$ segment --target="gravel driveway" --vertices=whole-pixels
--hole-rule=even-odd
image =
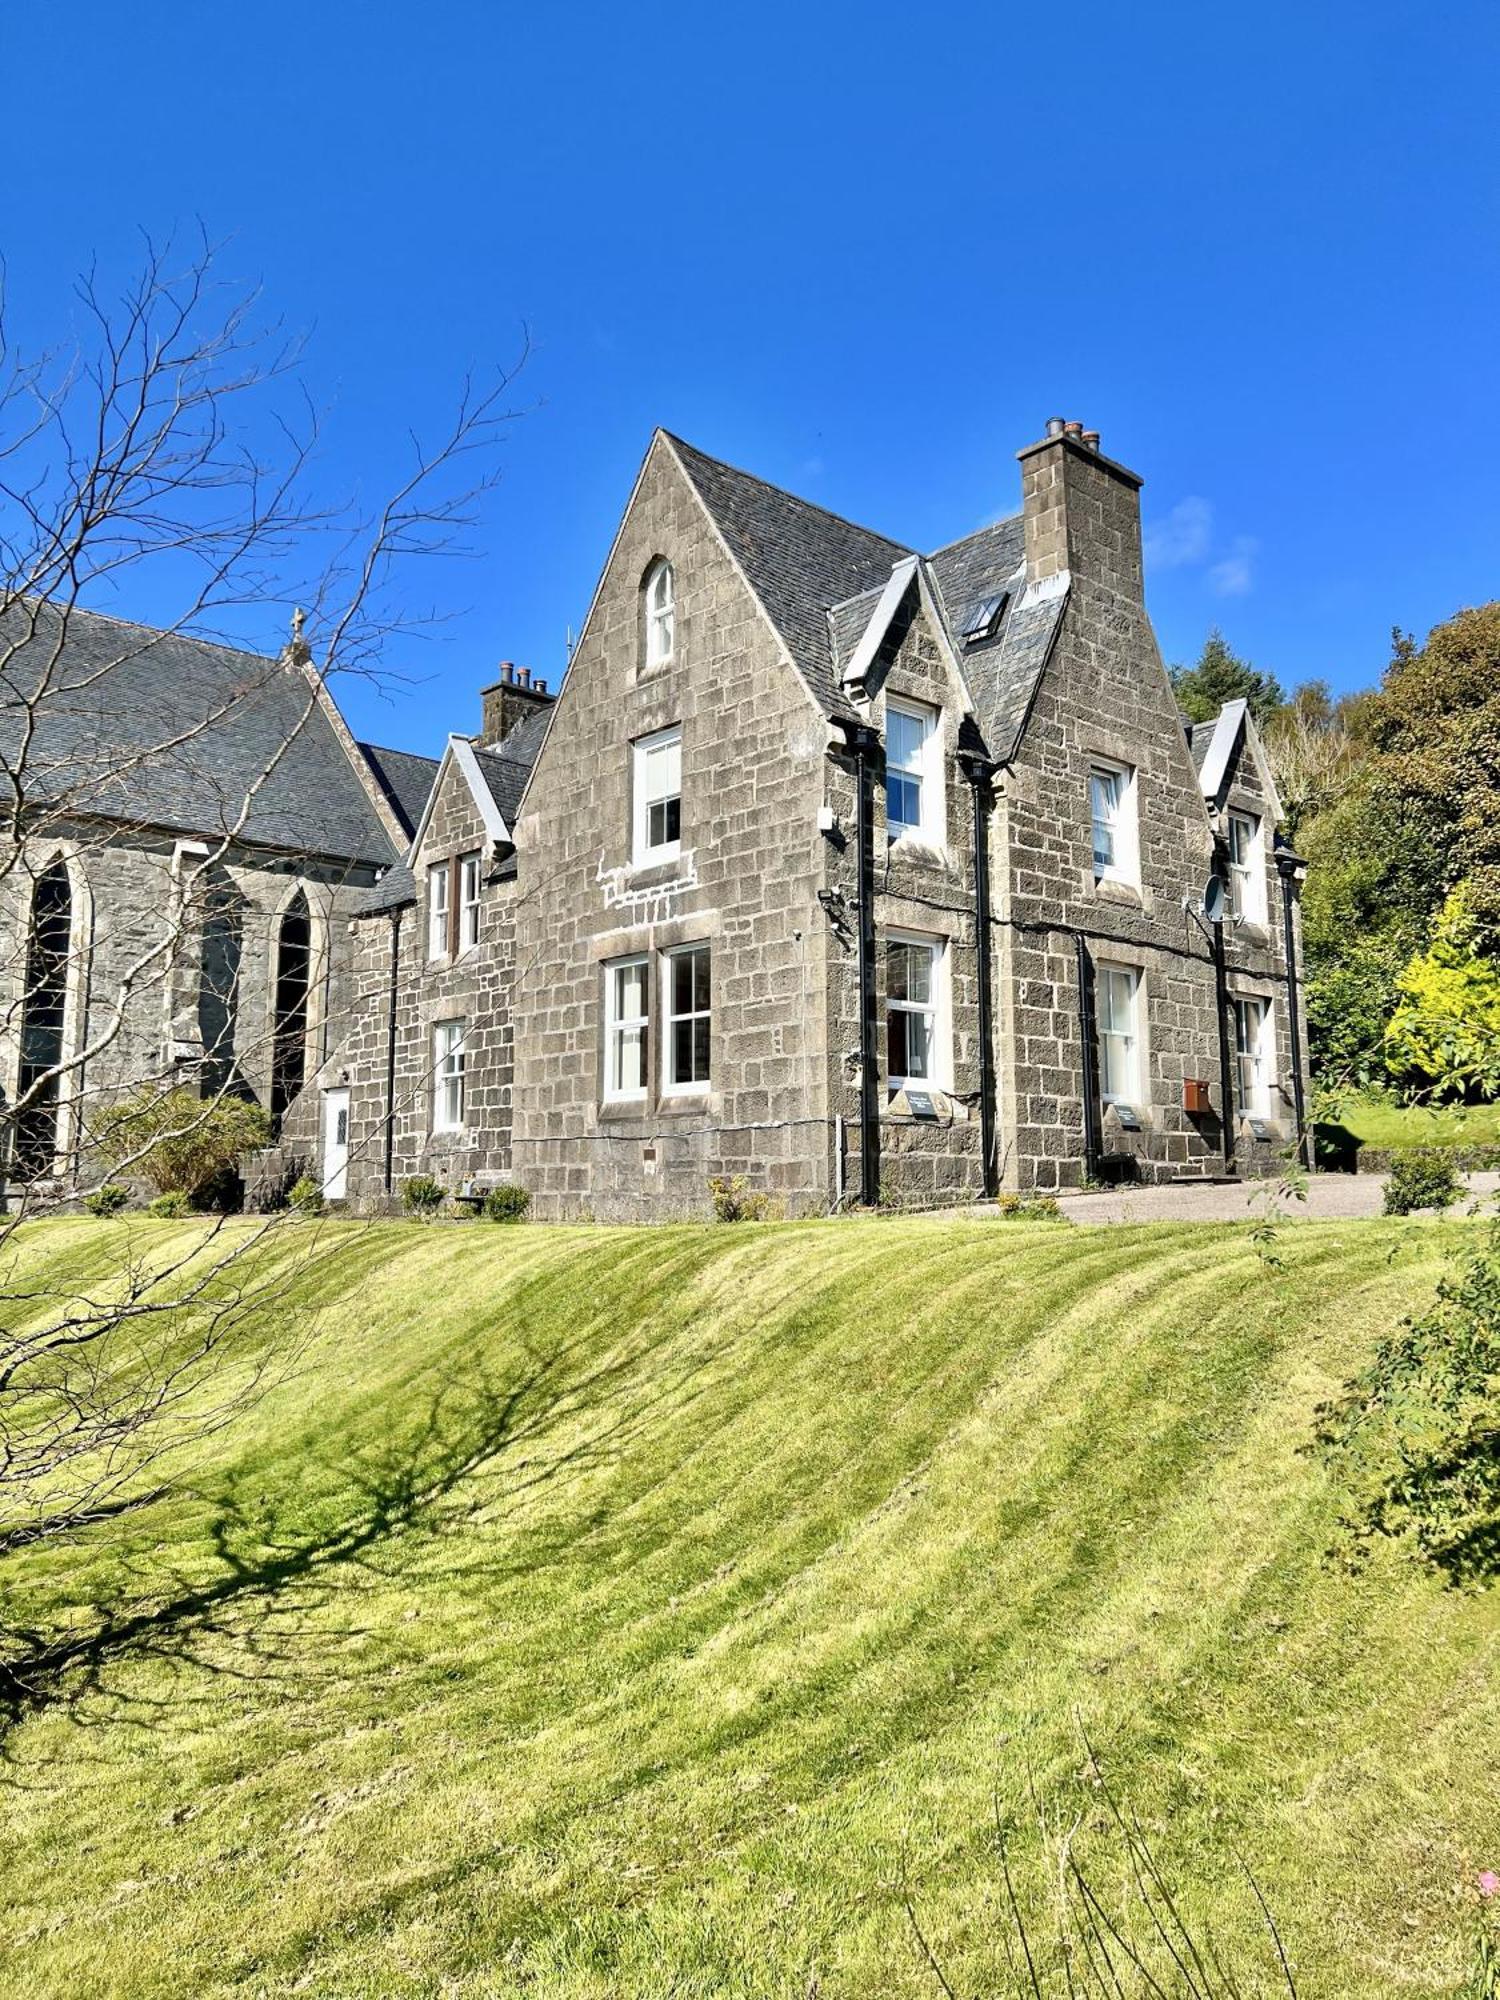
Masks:
[[[1269,1200],[1274,1200],[1274,1183],[1252,1181],[1217,1185],[1175,1185],[1061,1195],[1062,1214],[1078,1224],[1248,1220],[1264,1215]],[[1378,1216],[1382,1211],[1384,1176],[1324,1173],[1310,1177],[1307,1202],[1283,1201],[1279,1204],[1287,1219],[1346,1219]],[[1466,1177],[1471,1196],[1494,1196],[1500,1189],[1500,1174],[1489,1172]]]

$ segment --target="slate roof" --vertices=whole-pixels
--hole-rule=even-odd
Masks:
[[[816,699],[829,716],[857,716],[840,678],[874,612],[893,566],[916,552],[732,467],[667,434],[672,447]],[[1065,592],[1025,592],[1023,522],[1017,514],[938,550],[926,559],[974,705],[976,718],[990,753],[1003,763],[1015,749],[1063,614]],[[956,637],[969,606],[1004,589],[1012,594],[996,638],[966,649]]]
[[[739,565],[820,705],[830,714],[856,714],[837,683],[827,613],[831,607],[885,582],[894,563],[913,552],[893,541],[704,454],[676,437],[669,440]]]
[[[408,837],[412,835],[421,818],[439,767],[438,759],[360,742],[359,747],[382,793],[390,804]]]
[[[487,748],[476,748],[476,758],[495,803],[509,827],[514,828],[523,792],[545,735],[551,713],[550,707],[530,713],[510,731],[501,744]]]
[[[392,846],[363,785],[306,678],[280,661],[78,609],[36,604],[14,608],[0,627],[0,641],[14,635],[18,650],[0,665],[0,758],[10,770],[23,758],[22,789],[29,798],[167,831],[213,838],[232,831],[244,841],[292,852],[387,864]],[[27,701],[33,702],[37,725],[29,747],[23,748]]]
[[[513,829],[524,790],[544,737],[551,714],[551,706],[530,713],[512,729],[499,746],[474,748],[474,760],[507,826]],[[378,883],[364,893],[355,906],[356,916],[374,915],[415,903],[419,897],[416,878],[407,858],[388,870]],[[497,881],[513,880],[517,871],[514,854],[507,854],[489,873],[488,880]],[[415,760],[431,763],[434,779],[440,766],[430,760]]]

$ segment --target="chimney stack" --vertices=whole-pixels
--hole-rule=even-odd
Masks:
[[[1088,581],[1136,603],[1143,603],[1139,493],[1140,477],[1101,454],[1099,431],[1086,429],[1081,422],[1051,418],[1042,439],[1017,453],[1023,471],[1023,520],[1028,584],[1034,585],[1062,576]]]
[[[493,748],[502,743],[522,721],[539,710],[549,707],[557,697],[548,692],[546,679],[534,678],[528,666],[517,667],[511,660],[500,662],[497,680],[481,691],[482,723],[478,741],[482,747]]]

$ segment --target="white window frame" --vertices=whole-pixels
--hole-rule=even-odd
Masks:
[[[1273,1103],[1275,1053],[1272,1001],[1264,995],[1234,995],[1232,1000],[1235,1025],[1235,1075],[1237,1100],[1241,1115],[1269,1121],[1274,1116]],[[1255,1022],[1253,1033],[1248,1028],[1253,1017]]]
[[[912,839],[941,846],[945,837],[945,810],[942,743],[942,710],[934,705],[889,694],[886,701],[886,811],[888,840]],[[891,818],[890,791],[892,776],[917,784],[918,792],[918,820],[914,823]],[[919,724],[923,738],[913,760],[901,761],[894,754],[891,720],[894,715]]]
[[[661,1016],[663,1022],[661,1091],[664,1096],[682,1096],[706,1093],[712,1086],[713,956],[711,944],[705,940],[672,949],[662,954],[662,993]],[[695,1023],[700,1020],[708,1021],[710,1042],[708,1071],[703,1077],[681,1081],[674,1078],[676,1025],[684,1021]],[[703,953],[708,959],[709,1003],[704,1009],[691,1005],[684,1011],[677,1011],[674,1004],[673,983],[676,965],[680,959]]]
[[[447,858],[427,868],[428,902],[428,961],[446,959],[449,955],[449,925],[451,886],[451,869]]]
[[[1227,833],[1231,914],[1237,919],[1263,926],[1267,923],[1267,888],[1261,817],[1246,810],[1231,807],[1227,821]]]
[[[466,1106],[466,1020],[461,1017],[435,1022],[433,1030],[433,1105],[432,1128],[435,1133],[455,1132],[464,1129]]]
[[[1099,1092],[1102,1105],[1140,1106],[1144,1100],[1142,1010],[1143,978],[1141,968],[1114,962],[1099,962],[1094,971],[1094,1020],[1099,1059]],[[1124,1043],[1122,1059],[1125,1069],[1124,1088],[1111,1088],[1110,1043]],[[1115,1018],[1113,999],[1119,981],[1124,981],[1129,1024],[1125,1030],[1113,1025]]]
[[[671,563],[663,558],[657,560],[648,571],[644,587],[645,636],[645,665],[649,671],[671,663],[675,650],[675,578]]]
[[[604,990],[603,1100],[608,1103],[643,1103],[649,1094],[650,1074],[651,984],[649,955],[640,955],[609,961],[602,967]],[[627,1036],[634,1036],[640,1048],[640,1086],[626,1089],[616,1081],[624,1066],[616,1061],[617,1047],[623,1049]],[[622,1015],[619,1011],[621,976],[628,971],[639,973],[640,1015]]]
[[[481,854],[475,852],[461,856],[458,870],[460,890],[459,911],[459,949],[462,954],[478,944],[480,932],[481,885]]]
[[[1091,857],[1094,880],[1139,885],[1139,843],[1137,813],[1137,776],[1135,767],[1105,757],[1091,757],[1089,765],[1089,804]],[[1106,777],[1119,780],[1118,800],[1112,817],[1100,817],[1096,795],[1096,780]],[[1110,832],[1113,858],[1109,863],[1101,863],[1094,831],[1101,826]]]
[[[682,727],[680,723],[635,740],[631,744],[632,808],[633,829],[632,852],[634,865],[641,866],[678,858],[681,850],[682,770]],[[652,845],[650,838],[652,805],[668,805],[674,798],[678,805],[678,836]],[[671,753],[675,752],[676,785],[670,789]],[[665,763],[665,775],[653,775],[658,761]]]
[[[948,962],[948,940],[940,935],[900,930],[886,931],[884,945],[902,945],[928,952],[930,965],[930,999],[926,1004],[892,999],[888,989],[885,1002],[887,1088],[890,1095],[909,1087],[946,1092],[951,1089],[951,1050],[949,1045],[947,980]],[[930,1016],[929,1055],[930,1074],[924,1077],[904,1075],[891,1069],[890,1017],[893,1012]],[[888,984],[888,949],[886,956]]]

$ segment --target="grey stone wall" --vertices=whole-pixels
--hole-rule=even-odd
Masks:
[[[655,442],[562,689],[518,828],[515,1169],[541,1216],[592,1214],[601,1219],[707,1212],[709,1176],[741,1173],[796,1214],[826,1205],[833,1148],[826,1094],[826,920],[816,897],[825,875],[816,811],[823,798],[826,725],[678,467],[666,440]],[[660,985],[652,976],[652,1087],[644,1106],[617,1107],[601,1101],[603,969],[611,960],[644,952],[654,963],[673,945],[703,940],[713,949],[712,1085],[701,1097],[671,1098],[660,1090]],[[684,731],[681,857],[649,871],[631,867],[631,740],[678,722]],[[676,650],[665,669],[644,669],[640,588],[649,563],[662,554],[675,565]]]
[[[350,1006],[352,968],[347,916],[376,872],[368,866],[233,847],[189,888],[189,879],[203,861],[202,848],[147,830],[79,825],[55,829],[26,845],[24,863],[0,882],[0,1007],[7,1032],[0,1036],[0,1106],[14,1101],[33,881],[60,854],[67,862],[73,892],[65,1060],[98,1043],[83,1073],[71,1072],[64,1086],[58,1168],[87,1136],[91,1111],[142,1085],[231,1086],[267,1102],[271,1081],[275,964],[281,914],[300,887],[307,899],[312,924],[313,962],[304,1062],[309,1077],[336,1041]],[[227,1035],[205,1081],[206,1044],[223,1019]]]
[[[1138,482],[1094,455],[1061,439],[1022,455],[1028,563],[1036,581],[1068,573],[1068,596],[1061,629],[1014,763],[1004,775],[994,850],[1000,973],[1001,1154],[1005,1183],[1021,1188],[1077,1185],[1084,1174],[1084,1055],[1076,947],[1081,935],[1091,962],[1137,968],[1142,978],[1143,1130],[1128,1133],[1106,1112],[1101,1137],[1106,1161],[1147,1179],[1220,1171],[1224,1158],[1217,1004],[1210,943],[1183,905],[1218,863],[1204,801],[1141,593]],[[1094,881],[1089,788],[1090,763],[1102,757],[1135,769],[1140,886]],[[1256,982],[1278,977],[1278,937],[1241,934],[1231,946],[1234,977]],[[1239,1165],[1266,1169],[1290,1134],[1246,1150],[1235,1133]],[[1213,1111],[1205,1117],[1185,1112],[1183,1084],[1194,1077],[1209,1082]]]
[[[398,1202],[405,1179],[429,1174],[451,1189],[492,1187],[510,1175],[513,1072],[512,996],[515,974],[515,882],[489,852],[484,823],[460,770],[451,762],[445,770],[416,862],[418,902],[359,919],[353,926],[354,999],[350,1032],[319,1086],[346,1084],[350,1091],[349,1202],[363,1210]],[[474,851],[482,854],[479,940],[456,956],[428,957],[427,868]],[[438,1022],[465,1021],[465,1118],[459,1131],[434,1130],[434,1035]],[[397,986],[394,1090],[391,1086],[390,1024],[393,945]],[[391,1154],[387,1187],[387,1118],[391,1121]]]
[[[973,811],[971,794],[955,759],[966,699],[914,590],[905,611],[894,624],[868,681],[868,717],[885,741],[889,697],[905,696],[939,710],[944,774],[943,839],[928,844],[906,835],[893,843],[887,823],[884,775],[876,769],[873,788],[876,1038],[880,1106],[880,1198],[891,1204],[930,1204],[976,1198],[983,1184],[979,1112],[980,1079],[973,881]],[[893,932],[921,935],[942,944],[935,1119],[910,1116],[904,1097],[892,1095],[887,1037],[887,944]],[[845,1056],[859,1044],[859,998],[856,932],[851,930],[842,949],[835,931],[829,952],[828,1098],[845,1122],[846,1187],[859,1194],[859,1075]],[[826,892],[857,927],[856,777],[852,763],[843,758],[826,766],[827,801],[837,813],[844,840],[824,845]]]

